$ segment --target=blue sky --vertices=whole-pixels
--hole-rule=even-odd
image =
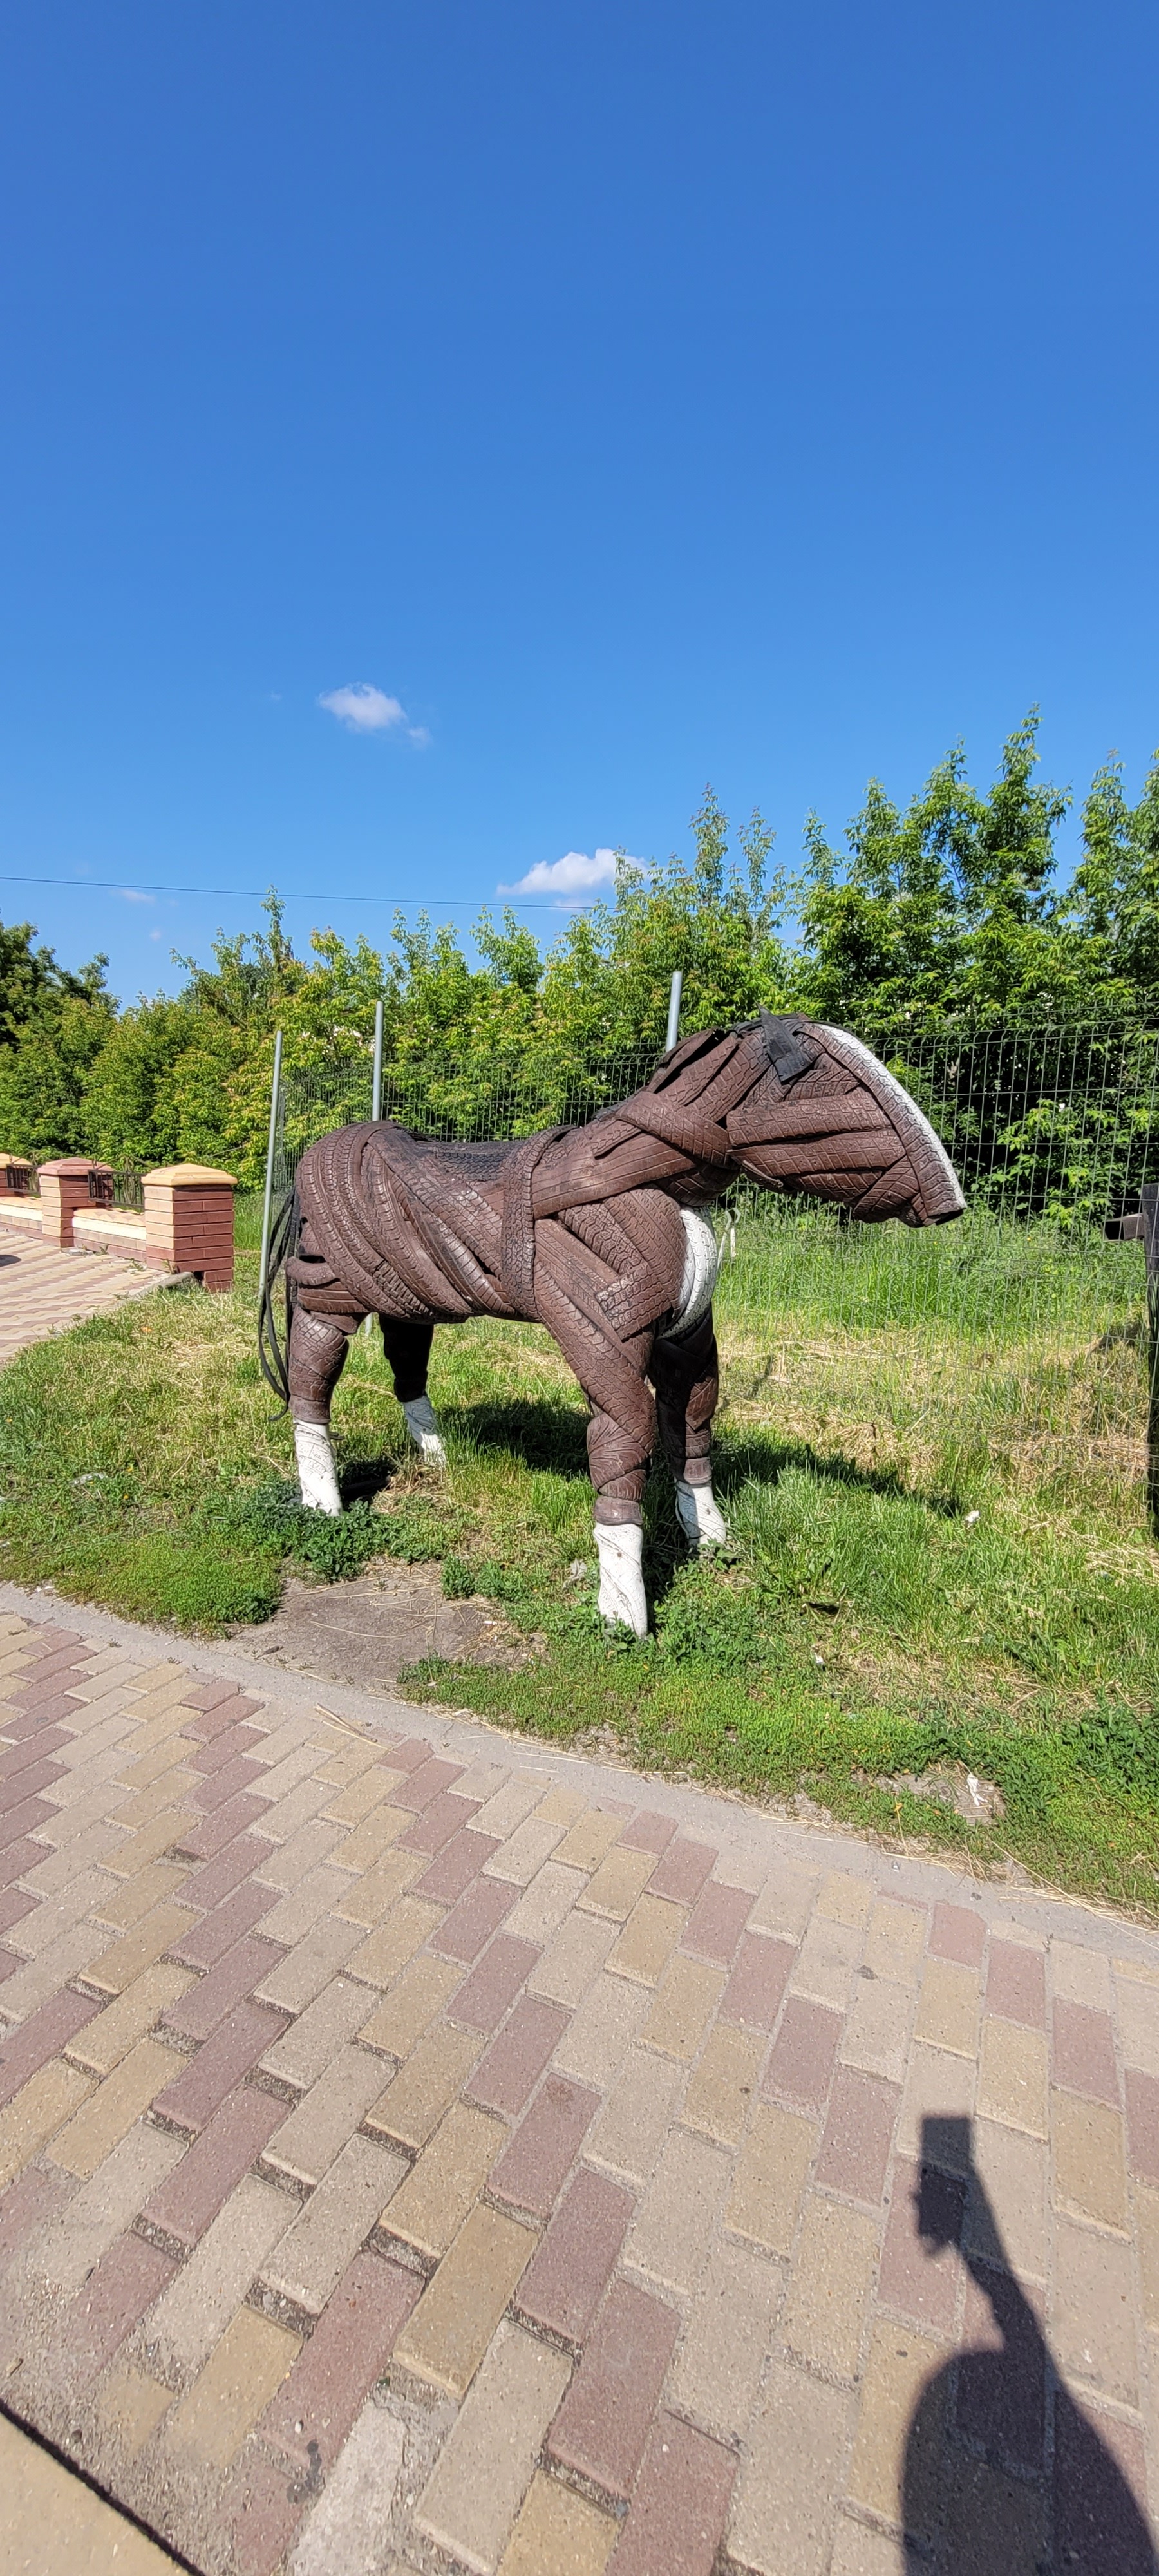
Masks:
[[[64,885],[0,883],[0,917],[31,917],[68,962],[107,948],[118,992],[179,982],[168,955],[256,921],[251,890],[278,883],[299,945],[315,922],[386,937],[392,904],[425,902],[465,926],[498,886],[618,844],[643,857],[681,845],[706,778],[735,816],[760,802],[791,865],[810,804],[838,832],[874,770],[903,798],[960,733],[980,781],[1030,702],[1041,704],[1044,770],[1077,788],[1116,749],[1134,794],[1158,737],[1154,105],[1159,37],[1152,9],[977,1],[969,10],[677,0],[440,0],[328,10],[296,0],[36,6],[0,29],[0,493],[0,872]],[[560,924],[549,894],[524,916],[547,936]],[[173,890],[133,901],[98,884]]]

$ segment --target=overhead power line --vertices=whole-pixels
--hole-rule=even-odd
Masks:
[[[272,889],[230,889],[131,883],[125,880],[105,881],[35,877],[0,873],[0,883],[78,891],[109,891],[119,894],[155,894],[195,898],[264,901]],[[394,894],[297,892],[275,889],[281,902],[299,901],[322,904],[350,903],[409,908],[475,909],[489,898],[448,898],[432,895],[409,898]],[[504,902],[512,909],[561,909],[580,904],[585,898],[520,898],[504,895]]]

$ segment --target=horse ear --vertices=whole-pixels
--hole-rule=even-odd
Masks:
[[[805,1041],[806,1022],[783,1015],[774,1016],[761,1007],[759,1018],[769,1062],[783,1084],[787,1084],[811,1069],[818,1059],[821,1050]]]

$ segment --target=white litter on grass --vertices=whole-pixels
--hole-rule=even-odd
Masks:
[[[979,1509],[973,1509],[965,1516],[964,1526],[968,1528],[977,1523],[981,1516]]]

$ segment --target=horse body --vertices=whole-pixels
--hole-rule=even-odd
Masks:
[[[301,1236],[286,1264],[290,1302],[288,1388],[304,1502],[329,1511],[341,1509],[329,1440],[330,1403],[352,1334],[368,1314],[379,1315],[387,1357],[412,1436],[436,1464],[443,1454],[425,1383],[434,1325],[484,1315],[543,1323],[552,1333],[589,1399],[588,1445],[604,1614],[644,1634],[648,1618],[640,1568],[643,1487],[657,1433],[676,1480],[679,1519],[693,1547],[719,1544],[726,1532],[712,1492],[710,1449],[719,1378],[711,1304],[717,1246],[701,1212],[741,1175],[781,1190],[832,1199],[866,1221],[944,1222],[963,1212],[963,1195],[939,1141],[906,1092],[857,1039],[804,1020],[762,1016],[740,1029],[691,1036],[671,1052],[642,1091],[584,1124],[506,1143],[450,1144],[416,1137],[388,1120],[339,1129],[309,1147],[298,1169]]]

